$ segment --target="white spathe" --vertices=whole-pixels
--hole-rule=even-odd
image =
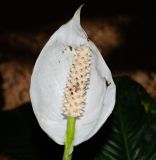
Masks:
[[[76,12],[71,20],[67,23],[63,25],[52,35],[50,39],[44,47],[41,52],[36,62],[32,75],[31,79],[30,94],[32,104],[34,112],[41,127],[55,142],[64,146],[67,119],[63,114],[63,102],[64,90],[69,76],[70,68],[73,62],[74,58],[73,54],[70,51],[67,46],[71,46],[75,48],[79,48],[81,46],[85,46],[90,48],[92,54],[91,58],[90,81],[89,88],[86,95],[86,103],[83,115],[77,119],[76,124],[76,133],[74,141],[74,146],[79,144],[87,140],[93,136],[97,132],[107,119],[111,113],[113,109],[115,104],[115,100],[116,88],[110,71],[97,48],[94,43],[89,40],[86,34],[82,28],[80,24],[80,16],[81,6]],[[107,87],[106,83],[110,84]]]

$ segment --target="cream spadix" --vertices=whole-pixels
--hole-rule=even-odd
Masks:
[[[76,127],[75,138],[73,144],[77,145],[91,138],[101,127],[113,110],[115,102],[115,96],[116,88],[110,71],[97,48],[92,41],[88,40],[87,36],[80,24],[80,15],[81,7],[80,7],[69,22],[61,26],[51,37],[42,50],[36,62],[31,79],[30,94],[32,104],[34,112],[41,127],[53,140],[59,144],[64,145],[65,141],[65,137],[67,118],[69,116],[77,118],[76,123]]]

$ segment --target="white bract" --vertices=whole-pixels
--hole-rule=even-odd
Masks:
[[[81,6],[76,12],[72,19],[67,23],[61,26],[51,37],[42,50],[36,62],[31,79],[30,96],[34,112],[41,127],[53,140],[59,144],[64,145],[67,119],[67,116],[77,117],[76,124],[76,130],[74,142],[73,141],[74,146],[79,144],[89,139],[99,130],[113,110],[115,102],[115,96],[116,88],[110,71],[97,48],[92,41],[90,41],[80,24],[80,14]]]

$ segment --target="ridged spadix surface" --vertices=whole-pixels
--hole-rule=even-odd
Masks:
[[[76,130],[74,144],[75,146],[89,139],[99,130],[113,110],[115,102],[115,91],[116,91],[112,76],[110,71],[96,46],[88,38],[80,24],[80,14],[81,6],[76,12],[73,18],[67,23],[59,28],[51,37],[42,50],[36,62],[31,79],[30,96],[34,112],[41,127],[56,143],[64,145],[67,119],[67,116],[77,117],[76,124]]]
[[[73,117],[77,117],[81,116],[84,111],[85,103],[86,99],[86,95],[89,83],[90,77],[91,56],[91,53],[89,48],[87,47],[81,47],[76,50],[75,49],[71,47],[71,53],[74,54],[75,58],[73,59],[75,59],[71,67],[69,76],[67,84],[65,90],[64,94],[64,98],[63,105],[64,105],[63,110],[64,115]]]

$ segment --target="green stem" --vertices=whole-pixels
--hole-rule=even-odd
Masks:
[[[65,145],[63,157],[63,160],[71,160],[72,158],[72,154],[71,152],[73,148],[73,143],[75,135],[75,128],[76,118],[74,117],[67,117],[67,121],[66,136]]]

